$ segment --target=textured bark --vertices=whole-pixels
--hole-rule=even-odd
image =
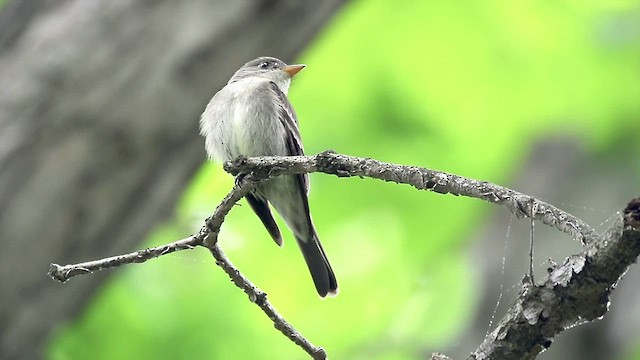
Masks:
[[[598,234],[580,219],[549,204],[522,193],[487,182],[468,178],[440,171],[417,167],[382,162],[374,159],[354,157],[326,151],[311,157],[300,156],[278,157],[258,157],[250,158],[240,157],[224,164],[225,170],[231,174],[248,173],[263,177],[276,176],[295,171],[300,173],[323,172],[341,177],[362,176],[398,183],[408,184],[420,190],[429,190],[439,193],[476,198],[502,206],[519,218],[529,217],[532,213],[534,219],[568,234],[583,244],[588,244],[598,239]]]
[[[33,1],[15,0],[6,4],[0,16],[0,195],[0,291],[2,298],[0,309],[0,347],[4,358],[41,358],[45,339],[54,328],[77,313],[100,283],[96,277],[73,282],[64,286],[50,282],[46,274],[50,262],[67,263],[133,249],[153,226],[168,216],[186,183],[205,157],[202,141],[197,130],[198,118],[210,96],[225,83],[232,72],[246,60],[261,55],[272,55],[290,61],[339,7],[340,0],[316,2],[278,1],[166,1],[144,2],[129,0],[102,2],[76,1]]]
[[[509,182],[509,186],[542,199],[546,199],[577,216],[601,233],[611,225],[622,204],[638,194],[637,180],[640,173],[629,160],[629,148],[614,146],[608,151],[595,153],[581,145],[580,139],[559,135],[542,138],[532,149],[530,159],[522,163]],[[440,351],[455,359],[463,359],[484,340],[485,334],[494,328],[499,320],[516,301],[528,260],[529,221],[519,221],[496,208],[491,213],[471,240],[473,246],[468,249],[468,256],[473,259],[477,277],[477,286],[483,289],[480,293],[482,297],[477,307],[475,319],[460,337],[460,341],[449,347],[433,349]],[[576,327],[562,333],[548,350],[539,355],[539,359],[561,359],[572,358],[586,360],[624,357],[631,353],[640,333],[639,317],[634,316],[640,287],[640,272],[632,268],[626,274],[613,295],[609,312],[600,320]],[[535,237],[535,267],[537,281],[544,278],[552,259],[558,263],[582,250],[578,244],[543,227],[536,226]],[[629,139],[618,143],[632,143],[632,134]]]
[[[596,320],[604,315],[609,310],[610,296],[629,266],[636,262],[640,252],[640,197],[631,201],[609,230],[581,253],[568,257],[561,266],[551,265],[548,270],[549,274],[540,284],[525,283],[513,307],[469,359],[534,359],[542,351],[550,347],[555,337],[563,331],[577,325]]]

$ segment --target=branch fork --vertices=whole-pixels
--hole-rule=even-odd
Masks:
[[[256,187],[257,182],[278,176],[304,173],[321,172],[341,177],[365,177],[412,186],[419,190],[429,190],[437,193],[476,198],[501,206],[519,218],[529,217],[569,235],[585,246],[583,251],[570,257],[560,266],[552,264],[548,276],[537,285],[531,281],[525,281],[515,304],[469,359],[533,359],[540,352],[549,347],[558,333],[585,320],[593,320],[605,314],[608,309],[608,299],[620,278],[640,254],[640,198],[633,199],[607,233],[601,236],[580,219],[551,205],[519,192],[487,182],[424,168],[387,163],[373,159],[354,157],[327,151],[311,156],[267,157],[240,158],[224,163],[224,169],[236,177],[236,183],[196,235],[164,245],[108,258],[69,265],[51,264],[49,274],[56,281],[63,282],[79,275],[132,263],[141,263],[172,252],[203,246],[209,250],[219,266],[274,323],[275,328],[315,359],[327,359],[326,350],[312,344],[278,313],[268,300],[266,293],[255,286],[231,263],[217,244],[219,232],[226,216],[236,203]],[[432,359],[449,359],[444,354],[432,354]]]

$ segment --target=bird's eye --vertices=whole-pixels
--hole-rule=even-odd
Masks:
[[[264,69],[266,69],[268,66],[269,65],[268,62],[261,62],[263,63],[259,64],[259,68]]]

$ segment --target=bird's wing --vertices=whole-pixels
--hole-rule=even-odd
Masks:
[[[281,247],[283,243],[282,238],[280,231],[270,210],[267,200],[262,197],[258,194],[254,192],[255,193],[250,193],[245,196],[249,204],[252,209],[262,221],[265,227],[276,243]]]
[[[270,82],[271,89],[275,94],[278,103],[279,119],[282,123],[286,131],[286,141],[289,155],[294,156],[304,156],[304,151],[298,126],[297,117],[293,108],[286,96],[274,82]],[[305,194],[308,194],[309,188],[309,177],[307,173],[297,175],[303,190]]]

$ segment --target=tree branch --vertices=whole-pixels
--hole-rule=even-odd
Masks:
[[[564,330],[576,325],[600,318],[608,311],[611,293],[630,265],[635,263],[640,253],[640,197],[631,201],[624,210],[623,214],[605,234],[579,254],[570,256],[561,266],[553,265],[548,270],[549,275],[538,285],[525,282],[515,303],[498,325],[496,329],[488,335],[480,346],[469,358],[474,360],[485,359],[533,359],[542,351],[550,346],[555,336]]]
[[[237,176],[236,184],[218,206],[214,213],[196,235],[165,245],[105,259],[64,266],[52,264],[49,274],[53,279],[63,282],[74,276],[131,263],[138,263],[176,251],[192,248],[199,245],[207,247],[219,265],[228,275],[273,322],[276,328],[315,359],[326,359],[327,353],[320,347],[316,347],[296,331],[275,309],[267,300],[266,294],[255,286],[231,264],[217,244],[218,234],[225,217],[237,202],[255,187],[258,182],[280,175],[316,172],[323,172],[341,177],[360,176],[413,185],[418,189],[478,198],[504,207],[520,218],[529,216],[570,235],[587,245],[582,253],[568,258],[562,266],[551,266],[548,277],[539,286],[526,280],[516,303],[494,331],[489,334],[481,346],[471,355],[470,359],[490,359],[532,358],[550,345],[555,335],[567,328],[602,316],[608,309],[609,295],[628,267],[640,255],[640,199],[635,199],[624,209],[624,214],[604,236],[600,237],[581,220],[551,205],[515,191],[486,182],[423,168],[386,163],[367,158],[352,157],[327,151],[313,156],[240,158],[224,164],[225,170]],[[446,355],[434,354],[437,358],[446,359]]]
[[[267,294],[251,283],[228,259],[217,245],[218,234],[226,216],[236,203],[252,190],[260,179],[247,175],[238,178],[234,187],[221,202],[217,207],[212,216],[205,220],[205,224],[196,235],[161,246],[138,251],[123,255],[106,258],[98,260],[63,266],[56,264],[50,264],[49,275],[55,280],[63,282],[77,275],[87,274],[91,272],[133,263],[141,263],[160,256],[180,250],[191,249],[198,245],[207,247],[216,260],[216,264],[223,269],[235,284],[247,294],[251,302],[259,306],[274,324],[274,327],[309,354],[313,359],[320,360],[326,359],[327,355],[324,349],[314,345],[304,337],[288,322],[280,315],[267,299]]]
[[[256,304],[269,318],[274,323],[274,327],[310,355],[312,359],[319,360],[327,359],[327,354],[323,348],[314,345],[304,337],[288,322],[284,319],[270,303],[267,299],[267,294],[254,285],[236,268],[231,264],[217,244],[214,244],[210,251],[216,260],[216,264],[224,270],[236,285],[244,291],[248,296],[250,301]]]
[[[551,205],[519,192],[487,182],[467,178],[443,172],[412,166],[401,165],[383,162],[374,159],[354,157],[335,153],[331,151],[326,151],[313,156],[269,157],[239,158],[224,164],[225,170],[234,175],[241,173],[251,173],[260,178],[265,178],[287,174],[321,172],[342,177],[363,176],[398,183],[409,184],[420,190],[429,190],[439,193],[465,196],[479,199],[502,206],[519,218],[529,217],[532,213],[535,219],[570,235],[583,244],[589,244],[598,238],[598,234],[580,219]]]
[[[114,256],[103,259],[62,266],[54,263],[50,264],[50,268],[48,274],[51,278],[62,283],[77,275],[88,274],[97,271],[110,268],[118,267],[125,264],[142,263],[154,258],[180,250],[191,249],[201,244],[201,240],[196,235],[183,239],[164,245],[137,251],[122,255]]]
[[[198,233],[187,238],[175,241],[168,244],[143,250],[139,250],[131,253],[97,260],[61,266],[57,264],[51,264],[50,269],[48,273],[51,278],[60,282],[64,282],[75,276],[110,268],[118,267],[122,265],[136,263],[142,263],[154,258],[180,250],[191,249],[199,245],[204,245],[211,248],[215,245],[220,228],[226,215],[241,198],[254,188],[256,180],[252,180],[248,177],[244,177],[244,181],[239,184],[237,183],[216,208],[213,215],[205,220],[205,224]]]

